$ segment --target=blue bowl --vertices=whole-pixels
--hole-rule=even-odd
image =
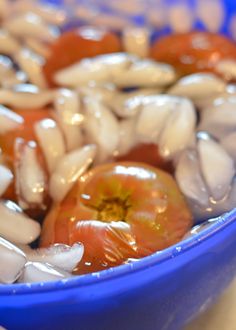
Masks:
[[[131,264],[124,265],[100,272],[55,282],[30,284],[0,285],[0,324],[10,330],[54,329],[61,330],[155,330],[176,330],[180,329],[202,311],[212,304],[234,277],[236,273],[236,209],[221,216],[211,226],[200,233],[176,245]],[[234,17],[236,13],[236,3],[232,1],[225,1],[223,5],[225,9],[225,16],[218,28],[222,32],[230,34],[232,30]],[[138,24],[147,20],[147,16],[139,15],[131,18]],[[194,23],[196,27],[204,28],[204,23],[196,17]],[[159,33],[171,31],[171,26],[165,25],[160,28]],[[196,6],[196,1],[185,1],[192,6]],[[164,1],[170,6],[177,1]]]
[[[50,329],[91,330],[177,330],[209,306],[231,281],[236,273],[236,209],[220,217],[217,222],[207,229],[195,236],[161,252],[156,253],[137,262],[100,272],[51,283],[6,285],[0,287],[0,318],[1,324],[10,330],[17,329],[31,330],[35,328],[42,330]]]

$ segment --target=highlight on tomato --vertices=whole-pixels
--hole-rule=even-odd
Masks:
[[[51,47],[50,54],[49,58],[47,59],[43,69],[46,78],[50,86],[54,86],[55,82],[53,81],[53,77],[56,71],[71,65],[84,58],[89,57],[93,57],[97,55],[106,54],[116,52],[120,52],[122,48],[120,39],[116,34],[106,29],[101,27],[84,26],[63,33],[55,42]]]
[[[163,249],[179,241],[192,225],[192,216],[180,191],[171,175],[163,171],[148,165],[134,162],[121,162],[97,166],[80,177],[74,187],[62,202],[54,205],[44,221],[40,245],[45,247],[55,243],[63,243],[71,245],[76,242],[84,243],[85,252],[82,261],[74,272],[78,274],[101,270],[127,262],[131,258],[137,259],[151,254],[156,251]]]
[[[33,144],[36,139],[34,127],[34,124],[39,121],[46,118],[51,118],[51,109],[44,107],[46,108],[32,109],[14,109],[14,112],[19,115],[22,119],[22,124],[13,130],[9,130],[4,134],[0,135],[0,149],[4,158],[4,160],[9,168],[14,172],[16,171],[16,165],[20,160],[22,153],[18,151],[18,146],[22,144],[26,145],[29,143]],[[14,180],[3,195],[4,198],[9,200],[18,201],[16,189],[16,184]],[[37,157],[42,167],[46,170],[43,157],[39,147],[35,147],[36,149]]]
[[[0,147],[4,154],[8,156],[10,159],[14,159],[14,144],[16,139],[19,138],[25,139],[27,141],[34,140],[36,139],[34,129],[34,124],[39,121],[46,118],[51,118],[51,109],[44,107],[46,108],[34,109],[14,109],[14,112],[22,117],[22,125],[21,125],[13,130],[10,130],[3,135],[0,135]]]
[[[205,71],[215,72],[215,68],[217,63],[222,60],[227,60],[236,59],[236,47],[235,43],[223,35],[212,33],[195,31],[195,32],[172,34],[158,39],[153,45],[150,52],[151,57],[158,61],[168,63],[174,66],[181,75],[187,75],[192,73]]]

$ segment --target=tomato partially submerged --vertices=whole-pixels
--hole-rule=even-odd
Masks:
[[[130,258],[140,258],[167,247],[179,241],[192,225],[192,217],[184,199],[172,177],[163,171],[147,165],[129,162],[116,163],[101,165],[89,171],[80,178],[74,187],[61,204],[55,204],[45,219],[41,239],[41,246],[48,246],[54,243],[72,244],[76,242],[82,242],[85,247],[85,253],[82,261],[78,266],[76,273],[83,273],[100,270],[124,263]]]
[[[13,131],[10,131],[3,135],[0,135],[0,148],[2,151],[8,166],[14,171],[14,163],[16,156],[14,151],[17,139],[20,138],[27,142],[34,140],[36,140],[34,129],[34,124],[38,121],[47,118],[51,118],[51,110],[47,108],[43,108],[41,109],[18,109],[14,111],[21,116],[24,120],[23,124]],[[17,201],[14,182],[8,187],[8,188],[3,197],[7,199]],[[38,152],[40,161],[41,159],[41,164],[44,164],[41,153]],[[36,149],[39,150],[39,148]]]
[[[173,164],[169,161],[167,161],[163,158],[161,156],[159,152],[158,147],[156,144],[152,143],[144,143],[134,146],[127,154],[120,156],[119,156],[115,159],[118,161],[125,161],[140,162],[148,164],[162,169],[167,171],[171,173],[173,172]]]
[[[116,52],[121,52],[121,42],[118,36],[114,33],[110,32],[105,29],[97,27],[92,27],[86,26],[63,33],[52,46],[50,55],[45,64],[44,69],[44,73],[48,82],[51,86],[55,85],[53,78],[55,72],[61,69],[71,65],[80,60],[87,57],[92,57],[98,55]]]
[[[51,118],[51,110],[47,108],[43,108],[41,109],[15,109],[14,111],[21,116],[24,120],[23,124],[13,131],[9,131],[9,132],[3,135],[0,135],[0,147],[5,155],[12,159],[14,158],[14,145],[16,138],[22,138],[27,141],[34,140],[35,140],[34,125],[36,122],[46,118]]]
[[[158,39],[154,44],[151,50],[151,57],[158,61],[168,63],[174,66],[181,75],[184,75],[202,71],[207,71],[214,72],[216,64],[223,59],[236,59],[236,46],[234,42],[221,35],[207,32],[189,32],[191,33],[179,34],[174,34]]]

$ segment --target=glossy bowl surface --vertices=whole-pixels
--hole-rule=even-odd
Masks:
[[[1,324],[9,329],[52,329],[107,330],[111,329],[120,330],[151,330],[160,329],[177,330],[201,311],[207,308],[230,282],[236,273],[236,209],[221,217],[209,228],[197,235],[179,244],[134,263],[125,265],[98,273],[90,274],[64,281],[41,284],[26,285],[24,284],[0,286],[0,316]]]
[[[200,233],[174,246],[145,258],[140,261],[100,272],[51,283],[0,285],[0,325],[5,327],[9,330],[45,330],[49,329],[64,330],[181,330],[185,324],[210,305],[219,295],[236,275],[236,209],[217,219],[211,226]],[[221,21],[216,30],[229,34],[234,38],[236,34],[236,3],[232,1],[219,1],[223,15]],[[218,0],[179,1],[170,1],[147,1],[150,5],[149,9],[158,4],[164,6],[167,11],[178,2],[189,5],[195,15],[194,26],[200,28],[206,28],[206,24],[196,15],[197,2],[212,4]],[[147,13],[141,12],[128,18],[139,24],[150,23]],[[169,33],[173,26],[165,24],[158,28],[158,33]],[[106,6],[108,2],[98,1],[102,12],[108,10]],[[87,1],[86,5],[95,5],[95,1]],[[50,1],[60,5],[63,1]]]

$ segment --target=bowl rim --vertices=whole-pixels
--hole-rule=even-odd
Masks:
[[[122,265],[98,272],[75,276],[71,278],[60,280],[47,282],[27,283],[5,284],[0,284],[0,296],[5,295],[22,295],[35,293],[38,294],[56,290],[56,291],[69,289],[77,287],[84,287],[90,285],[96,285],[101,282],[119,277],[123,277],[143,270],[151,267],[159,263],[166,263],[175,257],[175,259],[201,244],[205,241],[213,238],[217,234],[236,221],[236,207],[234,209],[217,217],[209,218],[208,221],[213,223],[209,227],[205,228],[201,232],[179,242],[166,249],[156,252],[151,255],[129,264]]]

